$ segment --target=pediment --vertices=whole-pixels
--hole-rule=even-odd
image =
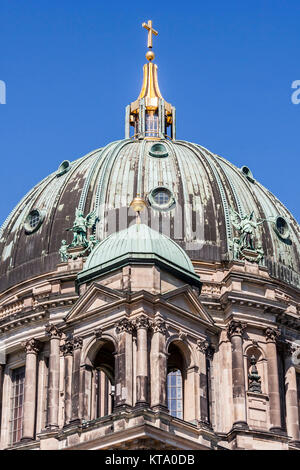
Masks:
[[[124,295],[116,291],[104,286],[93,283],[88,289],[77,301],[72,308],[65,319],[68,323],[77,319],[88,316],[103,310],[108,306],[116,303],[124,299]]]
[[[183,310],[201,319],[205,322],[211,324],[209,325],[214,325],[214,322],[212,318],[193,291],[189,286],[184,286],[180,288],[170,292],[163,295],[163,297],[167,303],[173,305],[178,308]]]

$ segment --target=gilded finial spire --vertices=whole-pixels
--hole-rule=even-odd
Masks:
[[[148,23],[143,22],[142,27],[145,28],[148,32],[148,37],[147,46],[150,50],[146,53],[146,56],[147,60],[151,61],[154,60],[155,56],[154,52],[151,50],[153,46],[153,33],[156,37],[158,35],[158,31],[155,30],[152,26],[152,20],[148,20]]]
[[[143,81],[140,93],[136,100],[126,107],[125,126],[125,134],[126,138],[130,138],[130,134],[131,126],[135,129],[132,138],[138,139],[142,138],[154,140],[170,137],[172,139],[176,139],[175,120],[175,109],[170,103],[166,102],[161,94],[158,83],[157,72],[157,65],[152,62],[155,58],[155,54],[152,50],[153,40],[153,35],[157,36],[158,32],[153,27],[152,21],[150,20],[146,23],[142,23],[142,27],[146,29],[148,33],[148,42],[147,44],[149,49],[146,54],[147,62],[143,68]],[[170,135],[168,135],[168,128],[170,128]]]
[[[148,23],[143,22],[142,27],[143,27],[148,30],[148,40],[147,47],[151,49],[153,46],[152,42],[153,40],[153,34],[157,36],[158,35],[158,31],[154,30],[152,26],[152,20],[148,20]]]

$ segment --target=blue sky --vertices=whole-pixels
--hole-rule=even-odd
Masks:
[[[300,1],[194,1],[110,2],[98,0],[0,0],[1,29],[0,80],[5,81],[7,89],[7,103],[0,106],[0,147],[1,171],[0,223],[29,189],[60,165],[60,161],[75,159],[114,140],[124,137],[124,107],[138,97],[142,78],[142,66],[145,61],[146,32],[141,28],[141,23],[151,18],[160,36],[154,39],[154,49],[159,70],[159,81],[163,97],[177,107],[177,138],[196,142],[225,157],[238,166],[248,165],[256,178],[278,197],[299,221],[300,105],[291,104],[292,82],[300,78],[299,54],[300,46]]]

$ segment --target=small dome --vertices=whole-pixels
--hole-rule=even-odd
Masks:
[[[101,273],[109,271],[128,264],[129,262],[140,263],[154,263],[188,280],[193,284],[200,285],[199,276],[195,274],[193,265],[190,259],[183,249],[175,242],[168,237],[150,228],[144,224],[135,224],[119,232],[111,234],[96,246],[86,261],[83,271],[78,274],[78,279],[80,283],[93,278]]]

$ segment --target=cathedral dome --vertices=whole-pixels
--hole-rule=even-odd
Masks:
[[[147,54],[148,63],[144,67],[144,77],[141,91],[137,99],[126,107],[125,124],[125,139],[116,141],[92,152],[73,162],[63,161],[57,170],[32,189],[21,201],[8,217],[0,230],[0,292],[21,282],[55,271],[59,260],[59,250],[63,239],[65,246],[72,241],[71,234],[76,211],[83,217],[93,213],[98,222],[94,228],[97,239],[101,241],[111,234],[128,228],[136,215],[129,208],[132,200],[138,195],[147,201],[148,208],[142,215],[142,223],[169,237],[183,249],[193,262],[199,261],[223,264],[233,259],[249,260],[267,266],[270,275],[299,288],[300,259],[299,225],[282,203],[256,180],[250,169],[246,165],[239,169],[227,160],[197,144],[176,139],[176,109],[162,97],[158,84],[156,64],[152,63],[154,53]]]
[[[99,243],[88,257],[84,266],[84,270],[78,274],[78,278],[79,282],[83,282],[87,279],[91,279],[98,276],[101,273],[107,272],[134,262],[143,264],[150,263],[158,264],[159,266],[168,270],[175,271],[178,277],[183,277],[193,283],[199,285],[200,283],[199,278],[196,274],[192,263],[190,259],[181,247],[168,237],[153,230],[145,224],[135,224],[123,230],[112,234]]]
[[[71,233],[65,231],[73,225],[76,208],[87,214],[95,210],[99,220],[95,234],[100,241],[110,234],[128,227],[135,217],[129,206],[134,197],[138,194],[148,202],[148,208],[142,215],[142,222],[156,230],[168,236],[184,249],[192,261],[225,262],[233,257],[231,242],[238,233],[232,222],[231,207],[241,217],[253,213],[253,220],[268,219],[255,230],[255,243],[264,250],[264,261],[271,275],[299,287],[299,225],[282,203],[257,181],[248,168],[239,169],[223,158],[196,144],[181,140],[159,139],[133,139],[129,138],[111,143],[71,163],[65,162],[54,172],[33,188],[21,201],[3,224],[0,234],[0,286],[1,291],[16,283],[54,271],[59,260],[58,252],[63,239],[71,242]]]

